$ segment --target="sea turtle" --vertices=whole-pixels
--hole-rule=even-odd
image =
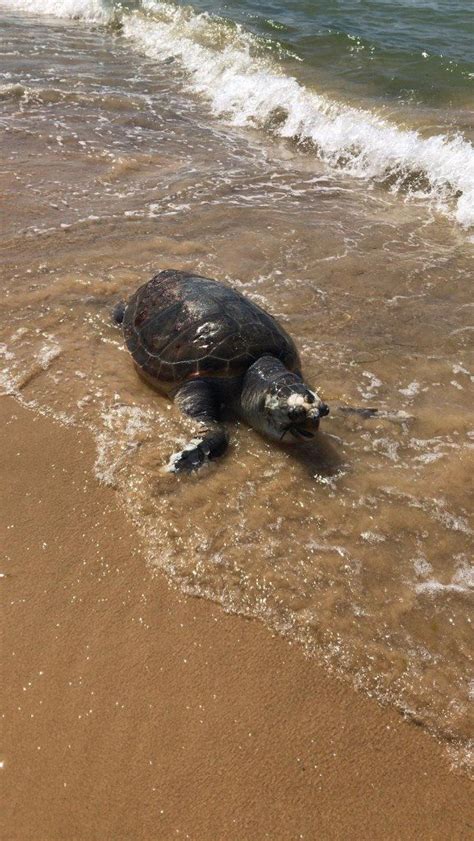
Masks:
[[[296,440],[310,438],[318,428],[321,417],[328,414],[329,408],[302,379],[299,356],[293,341],[273,317],[236,290],[217,281],[179,270],[166,270],[160,272],[135,292],[127,303],[117,304],[114,313],[115,322],[122,325],[125,340],[139,374],[161,392],[175,400],[181,411],[199,423],[199,437],[195,438],[180,452],[171,457],[169,469],[175,471],[195,470],[207,461],[223,454],[228,446],[228,433],[221,421],[221,407],[229,407],[258,431],[274,439]]]

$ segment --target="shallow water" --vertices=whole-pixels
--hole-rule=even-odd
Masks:
[[[97,476],[117,488],[118,499],[132,516],[146,544],[150,565],[164,570],[181,589],[220,601],[228,609],[254,616],[305,644],[310,652],[361,687],[396,706],[464,750],[469,732],[468,681],[471,634],[469,599],[472,592],[470,501],[472,466],[470,327],[472,244],[469,233],[422,195],[409,198],[384,180],[369,182],[326,163],[305,146],[216,116],[209,98],[190,90],[188,73],[180,62],[161,63],[143,50],[131,51],[129,38],[89,24],[9,12],[3,16],[7,72],[2,81],[2,184],[8,211],[1,235],[4,390],[36,410],[91,429],[98,445]],[[188,439],[193,427],[137,378],[110,315],[112,306],[161,268],[180,267],[232,283],[278,317],[300,347],[306,377],[333,408],[316,443],[290,448],[274,446],[241,424],[232,424],[229,456],[195,476],[179,478],[162,471],[170,455]],[[364,420],[337,410],[346,405],[378,408],[380,417]]]

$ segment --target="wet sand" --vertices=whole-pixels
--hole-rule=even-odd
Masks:
[[[87,432],[70,428],[26,410],[6,396],[0,403],[2,436],[2,486],[6,490],[2,520],[4,558],[4,730],[3,777],[7,806],[2,815],[2,838],[16,841],[147,841],[176,838],[244,841],[252,839],[462,839],[472,837],[468,778],[450,769],[445,752],[429,734],[327,673],[296,646],[272,634],[260,622],[230,615],[208,601],[186,597],[169,588],[164,577],[146,567],[134,527],[118,508],[116,492],[99,484],[93,475],[94,445]]]

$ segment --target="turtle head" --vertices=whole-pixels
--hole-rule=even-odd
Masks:
[[[269,355],[262,357],[249,368],[244,379],[241,397],[241,413],[250,424],[268,437],[278,440],[293,441],[311,438],[319,427],[320,419],[329,413],[329,409],[316,393],[305,384],[299,375],[287,369],[280,360]]]
[[[329,408],[314,391],[299,379],[295,378],[294,382],[276,382],[269,390],[265,398],[263,408],[266,434],[273,438],[287,441],[308,439],[313,437],[319,426],[321,418],[329,414]]]

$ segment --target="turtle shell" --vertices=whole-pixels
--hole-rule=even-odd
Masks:
[[[123,330],[127,346],[140,372],[157,387],[166,393],[174,392],[184,381],[197,377],[232,378],[241,376],[262,355],[269,354],[278,358],[291,370],[299,370],[298,353],[292,340],[272,316],[235,290],[217,281],[180,271],[167,270],[159,273],[136,291],[127,304],[123,321]]]

